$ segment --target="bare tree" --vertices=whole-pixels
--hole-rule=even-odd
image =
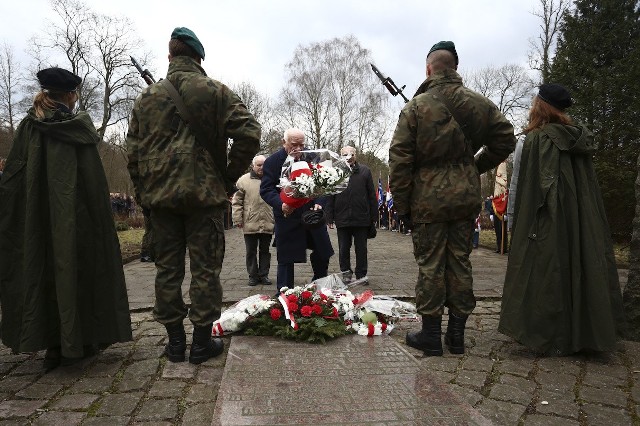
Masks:
[[[51,0],[51,6],[56,18],[45,23],[43,33],[32,38],[34,48],[30,51],[38,64],[38,68],[43,68],[52,62],[47,54],[52,54],[55,60],[62,55],[68,65],[70,71],[80,76],[84,80],[79,94],[78,106],[79,110],[91,110],[92,105],[95,101],[95,82],[90,78],[91,70],[86,60],[89,54],[89,43],[88,36],[90,31],[91,17],[91,12],[85,4],[75,0]]]
[[[129,55],[137,52],[141,42],[135,35],[132,22],[128,19],[95,14],[91,16],[92,28],[89,38],[90,52],[87,63],[98,77],[102,95],[102,105],[97,109],[102,111],[98,133],[103,137],[108,127],[127,119],[135,99],[141,88],[141,81],[136,71],[131,65]],[[148,60],[147,55],[143,55],[142,59],[144,64]]]
[[[521,127],[524,123],[525,117],[524,113],[529,109],[531,101],[532,94],[535,84],[525,68],[519,65],[513,64],[508,64],[497,68],[492,66],[485,67],[477,71],[472,71],[465,74],[465,84],[470,88],[478,92],[492,100],[498,107],[503,114],[514,124],[514,127]]]
[[[260,152],[266,153],[271,152],[271,143],[273,139],[273,133],[280,133],[280,139],[282,136],[282,132],[279,118],[275,108],[273,100],[266,94],[259,92],[254,85],[248,82],[242,82],[233,86],[232,90],[241,98],[243,102],[261,125],[262,129],[261,147]]]
[[[537,37],[529,40],[530,45],[529,62],[531,68],[540,72],[542,83],[548,83],[552,62],[552,51],[555,45],[559,29],[560,24],[569,8],[570,0],[538,0],[541,8],[531,13],[541,19],[540,28],[541,32]]]
[[[13,48],[9,45],[5,43],[0,48],[0,125],[7,128],[9,138],[11,138],[14,132],[19,114],[18,102],[19,90],[23,78],[20,72],[20,66],[16,61],[13,52]]]
[[[126,18],[108,16],[95,13],[85,4],[76,0],[50,0],[55,17],[46,24],[43,33],[33,39],[33,54],[40,68],[62,56],[68,65],[69,69],[83,79],[78,105],[79,109],[87,111],[98,124],[98,133],[104,138],[107,129],[127,119],[132,104],[141,87],[141,81],[130,64],[129,54],[136,55],[143,64],[148,60],[148,54],[140,54],[142,43],[135,35],[132,22]]]
[[[280,117],[288,126],[298,124],[308,135],[312,146],[318,148],[328,148],[336,150],[341,146],[348,144],[356,145],[360,150],[380,150],[388,138],[388,113],[382,87],[378,84],[369,66],[371,59],[369,51],[361,46],[355,36],[348,36],[299,47],[295,50],[293,59],[286,65],[287,87],[281,92],[279,105]]]

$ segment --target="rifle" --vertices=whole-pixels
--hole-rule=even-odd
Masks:
[[[152,75],[148,69],[144,69],[143,71],[142,67],[139,64],[133,57],[134,56],[130,56],[132,63],[138,71],[139,72],[141,76],[148,85],[150,85],[156,82]]]
[[[397,96],[399,93],[406,103],[410,100],[402,93],[402,92],[406,85],[404,85],[399,89],[390,77],[385,77],[381,72],[374,64],[370,64],[374,73],[380,79],[382,83],[393,96]]]

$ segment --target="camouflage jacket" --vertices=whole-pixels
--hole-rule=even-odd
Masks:
[[[169,208],[222,206],[228,203],[227,193],[234,183],[246,170],[259,148],[261,127],[236,94],[223,84],[208,77],[199,64],[189,57],[174,57],[169,65],[167,79],[174,85],[192,115],[192,119],[199,122],[202,132],[197,142],[192,129],[179,119],[178,111],[165,88],[159,82],[148,87],[136,99],[132,113],[127,136],[128,167],[139,202],[145,207],[162,207]],[[233,139],[233,143],[227,157],[227,139]]]
[[[513,126],[490,100],[464,87],[460,76],[453,70],[446,70],[431,75],[420,87],[412,99],[401,111],[389,150],[390,182],[393,189],[394,204],[399,214],[411,214],[412,221],[416,223],[442,222],[462,219],[477,215],[481,207],[480,174],[495,167],[513,151],[515,143]],[[441,97],[447,97],[463,123],[456,122]],[[474,159],[474,155],[483,145],[485,150]],[[471,140],[465,138],[461,125],[465,127],[466,134]]]

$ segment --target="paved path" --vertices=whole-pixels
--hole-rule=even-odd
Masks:
[[[59,368],[47,374],[41,368],[43,353],[12,355],[7,348],[0,346],[0,425],[8,424],[123,425],[127,424],[184,425],[210,425],[227,354],[197,366],[186,363],[173,364],[160,357],[165,340],[164,328],[152,320],[154,266],[135,261],[125,266],[135,341],[114,346],[74,367]],[[472,254],[478,307],[468,322],[468,352],[463,356],[446,355],[438,358],[423,358],[421,352],[408,348],[421,365],[495,424],[558,425],[639,425],[638,408],[640,401],[640,343],[621,342],[617,351],[609,354],[555,358],[540,357],[496,331],[499,315],[502,284],[507,258],[486,249],[477,249]],[[370,240],[369,287],[377,293],[405,297],[413,296],[416,273],[410,237],[382,230],[375,240]],[[222,276],[226,302],[233,302],[254,293],[273,293],[276,286],[248,287],[244,264],[244,246],[241,233],[236,229],[227,231],[227,252]],[[405,331],[419,327],[416,323],[400,323],[389,337],[403,343]],[[297,284],[311,277],[310,265],[296,265]],[[329,270],[338,271],[337,256],[333,257]],[[337,248],[334,229],[331,236]],[[275,267],[270,276],[275,281]],[[225,337],[227,348],[231,338]]]

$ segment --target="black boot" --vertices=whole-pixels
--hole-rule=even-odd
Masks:
[[[199,364],[211,358],[219,355],[223,352],[224,346],[222,340],[217,338],[213,339],[211,335],[212,331],[212,323],[205,326],[194,326],[193,336],[190,353],[189,362],[193,364]]]
[[[417,332],[409,332],[406,336],[406,343],[410,346],[424,351],[424,356],[442,356],[443,353],[441,337],[441,326],[442,316],[432,316],[422,315],[422,330]]]
[[[449,317],[447,329],[445,336],[445,342],[451,354],[464,354],[464,334],[465,326],[468,316],[469,315],[455,314],[449,311]]]
[[[164,355],[167,356],[168,360],[172,362],[181,362],[185,361],[186,341],[186,336],[183,324],[180,321],[179,323],[169,324],[165,325],[169,338],[169,341],[165,348]]]

